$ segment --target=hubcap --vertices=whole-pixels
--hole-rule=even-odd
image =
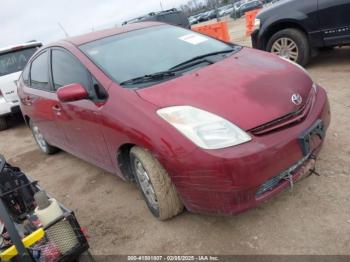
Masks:
[[[47,146],[47,144],[43,136],[40,132],[39,128],[36,125],[35,127],[34,125],[33,130],[34,137],[37,143],[42,150],[46,152]]]
[[[141,189],[146,197],[150,205],[156,210],[158,210],[159,206],[157,198],[155,192],[154,188],[151,182],[147,172],[141,162],[136,158],[134,161],[134,165],[136,174],[141,187]]]
[[[277,39],[272,46],[271,51],[271,52],[280,56],[288,59],[294,62],[296,62],[298,58],[299,54],[299,51],[297,45],[292,39],[285,37],[283,38]]]

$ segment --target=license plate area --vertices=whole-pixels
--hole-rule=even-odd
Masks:
[[[319,119],[319,120],[316,121],[314,125],[299,136],[299,142],[304,156],[310,155],[316,149],[317,149],[322,142],[325,136],[325,129],[323,121]]]

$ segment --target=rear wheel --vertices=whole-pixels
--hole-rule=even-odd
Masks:
[[[301,31],[297,29],[292,28],[288,28],[280,31],[273,35],[269,40],[266,49],[270,52],[290,60],[303,66],[305,66],[309,62],[310,56],[310,47],[309,42],[305,34]]]
[[[170,178],[167,172],[157,160],[147,151],[139,147],[133,147],[130,152],[130,157],[133,173],[138,186],[152,214],[160,220],[166,220],[182,212],[184,207]]]
[[[8,127],[8,125],[6,117],[0,117],[0,131],[6,130]]]
[[[59,149],[55,147],[50,145],[45,139],[40,130],[38,126],[36,126],[30,119],[29,124],[32,131],[33,136],[37,144],[43,153],[48,154],[48,155],[53,154],[59,151]]]

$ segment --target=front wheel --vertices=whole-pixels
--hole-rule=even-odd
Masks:
[[[130,152],[130,157],[133,173],[138,186],[152,214],[160,220],[165,220],[177,215],[182,212],[184,207],[172,182],[167,172],[152,154],[145,150],[139,147],[133,147]]]
[[[32,131],[33,136],[37,144],[43,153],[48,154],[48,155],[53,154],[59,151],[59,149],[55,147],[50,145],[45,139],[40,130],[39,127],[30,120],[29,123],[30,128]]]
[[[297,29],[292,28],[288,28],[280,31],[274,34],[268,41],[266,50],[270,52],[290,60],[303,66],[305,66],[309,62],[310,56],[310,47],[309,42],[306,35],[301,31]]]

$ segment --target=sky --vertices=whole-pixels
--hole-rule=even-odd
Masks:
[[[160,11],[160,0],[62,0],[1,0],[0,17],[0,28],[1,32],[0,41],[0,48],[11,45],[20,44],[32,40],[42,41],[44,44],[64,38],[65,34],[59,26],[58,23],[62,25],[70,36],[73,36],[118,25],[128,19],[154,11]],[[178,6],[187,2],[187,0],[162,0],[162,5],[164,9],[169,9]]]

